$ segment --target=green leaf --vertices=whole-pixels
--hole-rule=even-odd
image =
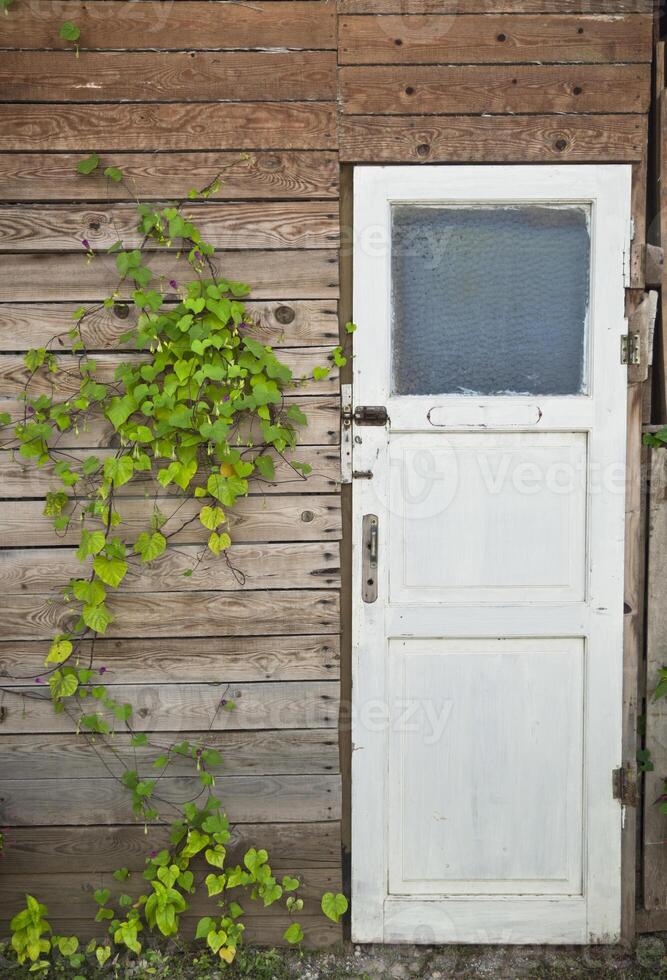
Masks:
[[[123,178],[123,173],[118,167],[112,166],[105,168],[104,172],[104,176],[108,178],[117,183],[121,182]]]
[[[231,539],[228,533],[217,534],[214,530],[211,534],[208,540],[208,547],[214,555],[219,555],[221,551],[231,547]]]
[[[212,897],[222,892],[225,886],[226,876],[224,875],[216,875],[212,873],[206,876],[205,881],[209,897]]]
[[[212,918],[207,916],[199,920],[196,931],[195,938],[198,939],[206,938],[209,932],[215,930],[215,922]]]
[[[207,863],[222,870],[224,867],[226,853],[224,847],[217,847],[213,849],[211,847],[205,851],[205,858]]]
[[[10,424],[12,420],[10,413],[6,412],[0,412],[0,426],[4,426]]]
[[[106,597],[106,591],[100,581],[96,580],[76,579],[71,582],[72,589],[75,596],[78,600],[92,606],[100,605]]]
[[[92,475],[100,466],[100,461],[98,457],[94,456],[89,456],[85,461],[82,467],[82,473],[86,476]]]
[[[212,507],[207,505],[201,508],[199,515],[199,519],[202,525],[211,531],[215,531],[219,525],[225,521],[225,513],[219,506]]]
[[[275,469],[272,457],[268,455],[262,455],[255,457],[254,463],[261,476],[268,480],[273,480],[275,476]]]
[[[136,405],[134,401],[128,394],[122,397],[114,397],[105,411],[107,417],[117,431],[123,425],[136,409]]]
[[[110,893],[109,889],[105,888],[101,889],[94,890],[93,897],[96,903],[101,906],[106,904],[110,897]]]
[[[78,173],[84,175],[90,175],[99,165],[100,161],[97,154],[93,153],[88,157],[79,161],[76,168]]]
[[[98,577],[106,584],[114,588],[118,587],[124,578],[128,568],[127,561],[100,555],[93,560],[93,568]]]
[[[100,967],[104,965],[111,955],[111,950],[109,946],[98,946],[95,951],[95,954]]]
[[[296,944],[301,942],[304,938],[304,934],[299,923],[294,922],[284,931],[283,938],[290,944]]]
[[[109,625],[113,620],[113,616],[103,603],[99,605],[87,605],[83,607],[82,616],[84,622],[89,628],[98,633],[104,633]]]
[[[78,681],[74,673],[66,673],[56,670],[49,679],[49,685],[53,699],[59,699],[73,696],[76,692],[78,688]]]
[[[143,562],[150,562],[156,558],[165,551],[166,545],[166,539],[160,532],[156,531],[152,533],[146,532],[142,532],[138,537],[134,547],[136,552],[140,554]]]
[[[80,30],[72,21],[65,21],[60,28],[59,35],[62,39],[70,41],[77,41],[80,37]]]
[[[314,380],[320,380],[324,379],[328,377],[330,373],[330,368],[316,366],[313,370],[312,375]]]
[[[106,459],[104,465],[104,474],[107,479],[111,481],[114,488],[119,488],[128,482],[132,477],[134,470],[134,464],[132,458],[126,454],[119,457],[111,457]]]
[[[357,325],[353,322],[352,321],[348,321],[345,325],[345,329],[348,334],[354,333],[357,329]]]
[[[292,405],[287,412],[287,417],[296,424],[301,425],[307,425],[307,417],[297,405]]]
[[[653,694],[653,700],[659,700],[667,696],[667,668],[663,667],[659,673],[659,681]]]
[[[98,554],[103,548],[105,544],[105,537],[104,532],[100,531],[89,532],[84,528],[81,533],[81,539],[76,554],[80,561],[84,561],[87,556]]]
[[[66,957],[72,956],[77,950],[79,946],[79,941],[77,937],[73,936],[69,937],[58,937],[57,946],[60,953]]]
[[[45,664],[51,663],[60,664],[67,660],[73,651],[73,645],[70,640],[62,637],[56,637],[51,644],[48,654],[45,660]]]
[[[322,896],[321,903],[321,907],[323,912],[328,918],[337,923],[342,915],[348,910],[348,902],[345,896],[339,893],[335,894],[328,892]]]

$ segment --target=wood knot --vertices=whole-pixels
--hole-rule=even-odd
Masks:
[[[429,155],[431,149],[430,145],[426,143],[421,143],[416,148],[416,152],[418,156],[424,157]]]
[[[567,140],[563,138],[560,138],[556,140],[554,145],[556,150],[561,151],[565,150],[567,147]]]
[[[116,302],[113,307],[113,311],[115,316],[120,319],[127,319],[129,315],[130,311],[129,305],[124,303],[120,303]]]
[[[302,522],[308,523],[313,521],[314,517],[314,513],[310,510],[306,510],[301,513],[301,518]]]
[[[295,312],[290,306],[282,305],[277,307],[274,314],[277,321],[281,324],[285,325],[291,323],[295,318]]]
[[[507,40],[507,36],[503,33],[499,33],[495,39],[499,42],[503,42]]]

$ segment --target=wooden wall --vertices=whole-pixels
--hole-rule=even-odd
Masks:
[[[140,199],[168,199],[203,185],[247,151],[252,157],[228,170],[216,201],[192,209],[207,238],[220,248],[220,272],[253,284],[251,307],[266,341],[274,342],[298,376],[310,374],[338,340],[338,163],[336,153],[336,25],[334,5],[315,2],[200,3],[19,1],[0,23],[1,48],[32,50],[0,53],[0,238],[0,397],[12,406],[26,378],[20,355],[66,327],[79,302],[103,298],[116,281],[111,258],[86,265],[81,238],[102,249],[123,235],[131,239],[134,212],[125,190],[102,179],[75,176],[75,162],[91,150],[122,168]],[[226,762],[217,788],[236,827],[233,861],[243,845],[267,846],[275,867],[300,874],[308,901],[302,921],[312,943],[324,946],[341,933],[318,912],[321,893],[340,889],[340,785],[337,730],[339,687],[339,543],[341,528],[338,476],[339,409],[337,376],[308,386],[298,398],[310,420],[297,456],[314,467],[307,483],[279,472],[277,486],[253,491],[235,510],[231,562],[246,578],[242,587],[222,560],[185,579],[180,573],[188,556],[205,543],[205,530],[194,523],[177,535],[178,551],[126,580],[116,622],[95,653],[116,696],[137,706],[139,727],[158,731],[153,740],[165,744],[213,729],[208,741],[220,748]],[[164,832],[145,834],[134,822],[127,796],[51,705],[3,693],[0,729],[0,825],[11,826],[0,891],[0,918],[4,923],[27,889],[47,902],[57,928],[90,930],[92,888],[114,883],[109,874],[118,866],[141,868],[146,851],[159,846]],[[0,466],[0,606],[2,671],[24,677],[39,674],[47,639],[68,612],[51,601],[51,592],[74,572],[73,540],[58,538],[40,512],[52,475],[3,452]],[[110,350],[129,323],[112,312],[96,318],[93,330],[101,375],[109,376],[120,356]],[[248,936],[277,942],[287,922],[270,908],[248,924]],[[129,496],[119,503],[130,533],[140,530],[151,512],[153,497]],[[161,798],[184,801],[198,787],[175,768],[160,784]],[[109,428],[100,422],[81,438],[64,437],[60,449],[109,446]],[[80,58],[57,37],[65,16],[81,28]],[[223,695],[239,705],[234,713],[216,710]],[[152,267],[172,270],[174,256],[162,256]],[[190,911],[197,917],[209,908],[205,894]],[[159,505],[169,515],[178,505],[167,496]],[[128,750],[127,737],[117,737],[121,755]],[[166,527],[183,524],[182,509]]]
[[[203,184],[244,151],[252,157],[227,173],[220,196],[199,209],[205,233],[219,247],[222,272],[253,283],[252,306],[265,338],[285,348],[283,357],[306,375],[337,341],[339,281],[347,283],[342,303],[349,307],[349,248],[339,253],[339,164],[397,162],[633,162],[637,243],[642,242],[652,29],[651,0],[338,0],[256,0],[251,3],[147,0],[18,0],[0,23],[0,249],[0,398],[13,404],[25,378],[20,354],[63,328],[79,302],[102,298],[115,280],[110,263],[84,264],[81,238],[102,249],[132,224],[131,204],[117,186],[74,176],[75,162],[93,149],[130,176],[138,197],[164,200]],[[204,576],[180,577],[178,554],[129,580],[111,636],[100,644],[109,682],[120,685],[161,740],[205,730],[215,715],[213,740],[222,746],[226,767],[220,786],[241,843],[266,842],[278,867],[302,872],[309,897],[341,885],[341,786],[337,729],[341,648],[339,612],[341,513],[338,479],[339,407],[337,377],[310,386],[302,399],[311,420],[298,457],[314,464],[308,483],[281,483],[264,496],[256,490],[236,508],[233,561],[247,576],[242,588],[221,563]],[[28,885],[74,924],[89,914],[88,892],[120,864],[139,866],[147,843],[123,796],[47,705],[23,702],[5,691],[0,712],[0,824],[11,826],[0,901],[0,918],[5,919]],[[71,542],[55,538],[40,510],[51,476],[4,453],[0,469],[0,616],[4,629],[0,668],[12,674],[37,674],[48,637],[62,616],[49,593],[72,570]],[[128,325],[112,313],[98,316],[94,330],[104,373],[118,361],[111,346]],[[140,495],[123,502],[127,522],[139,530],[152,503]],[[314,916],[304,920],[316,945],[335,941],[341,931]],[[57,35],[65,16],[81,28],[79,59]],[[273,942],[285,924],[273,914],[261,922],[261,937]],[[190,526],[178,536],[182,553],[201,545],[202,536]],[[85,437],[89,446],[108,446],[109,433],[100,422]],[[227,690],[239,705],[235,714],[215,714],[215,704]],[[180,800],[188,787],[175,774],[163,791]],[[643,286],[641,250],[633,267],[633,286]],[[174,264],[168,255],[151,264],[166,272]],[[249,935],[258,935],[258,919],[250,919]]]

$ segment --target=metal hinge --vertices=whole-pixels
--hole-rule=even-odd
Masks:
[[[623,806],[637,806],[637,790],[635,773],[633,768],[629,766],[623,766],[612,771],[613,798],[619,800]]]
[[[640,333],[631,333],[621,335],[621,344],[620,351],[621,363],[628,365],[638,365],[641,363],[640,346]]]

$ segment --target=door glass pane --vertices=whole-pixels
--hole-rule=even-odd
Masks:
[[[589,294],[590,241],[588,208],[577,206],[446,206],[401,204],[392,206],[392,286],[393,340],[392,391],[396,395],[448,393],[490,395],[531,394],[576,394],[586,391],[586,340]]]

